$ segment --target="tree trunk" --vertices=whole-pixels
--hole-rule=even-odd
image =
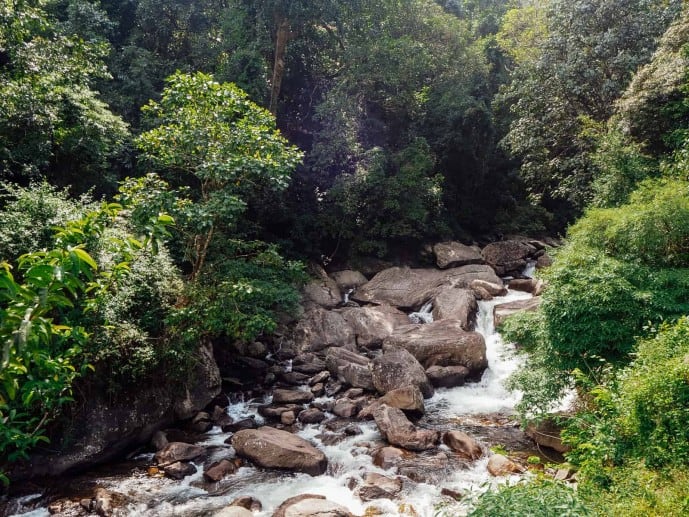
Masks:
[[[269,111],[276,116],[278,100],[281,88],[282,79],[283,79],[285,63],[284,59],[288,42],[293,37],[288,18],[280,18],[277,24],[274,63],[271,87],[271,94]]]

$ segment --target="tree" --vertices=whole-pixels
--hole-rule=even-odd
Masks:
[[[196,197],[189,246],[189,258],[193,264],[191,278],[195,279],[199,274],[216,231],[232,233],[239,221],[239,216],[246,208],[248,199],[264,189],[285,189],[290,175],[301,159],[302,154],[285,140],[275,127],[275,120],[269,112],[250,101],[242,90],[230,83],[219,84],[209,75],[201,73],[190,75],[177,72],[169,78],[160,102],[151,101],[143,110],[153,128],[142,134],[137,141],[142,160],[151,167],[164,173],[177,185],[191,185]]]

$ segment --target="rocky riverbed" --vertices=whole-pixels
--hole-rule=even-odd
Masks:
[[[504,275],[517,276],[537,261],[545,262],[544,245],[538,242],[506,241],[481,249],[448,242],[436,246],[438,268],[416,269],[392,266],[377,273],[369,280],[358,271],[320,272],[320,278],[305,287],[304,315],[274,353],[267,356],[259,343],[237,359],[244,367],[239,378],[225,378],[226,386],[240,389],[218,397],[181,428],[156,433],[148,450],[141,450],[131,461],[79,476],[14,487],[14,497],[4,503],[4,514],[46,515],[265,516],[433,515],[437,504],[451,505],[453,515],[461,515],[472,496],[494,483],[524,475],[530,455],[550,461],[560,458],[554,450],[541,449],[521,431],[512,416],[519,395],[507,392],[501,383],[520,365],[511,345],[503,343],[494,330],[494,321],[520,310],[537,308],[543,283],[526,277],[503,281]]]

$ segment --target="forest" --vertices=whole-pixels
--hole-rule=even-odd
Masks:
[[[523,421],[543,419],[567,392],[577,392],[575,410],[560,421],[568,466],[576,473],[576,489],[542,476],[487,492],[475,502],[471,515],[686,515],[689,511],[689,71],[689,8],[680,0],[9,0],[0,4],[0,481],[11,487],[13,467],[40,451],[68,444],[82,401],[96,393],[112,401],[127,396],[132,386],[154,383],[170,394],[188,382],[202,342],[218,347],[270,338],[300,307],[300,290],[318,267],[355,265],[366,259],[416,266],[428,263],[423,248],[443,240],[482,245],[516,235],[562,238],[552,266],[538,273],[547,284],[540,309],[510,317],[500,331],[526,352],[525,366],[510,379],[510,386],[524,393],[519,409]]]

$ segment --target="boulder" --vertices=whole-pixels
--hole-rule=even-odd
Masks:
[[[227,459],[224,459],[213,463],[205,470],[203,475],[205,479],[211,482],[217,482],[227,475],[234,474],[238,467],[231,461]]]
[[[247,429],[254,429],[258,427],[255,419],[253,415],[252,416],[245,418],[235,422],[230,421],[222,425],[221,428],[223,432],[236,432],[240,430]]]
[[[293,358],[292,363],[292,369],[294,371],[310,375],[318,374],[326,368],[323,360],[313,353],[303,353]]]
[[[230,507],[238,506],[244,508],[248,510],[259,512],[263,509],[262,503],[257,499],[251,496],[240,496],[232,501],[230,504]]]
[[[368,282],[368,280],[361,272],[352,270],[344,270],[332,273],[331,276],[342,291],[353,288],[356,288]]]
[[[241,506],[229,506],[218,511],[212,514],[212,517],[253,517],[253,513],[249,510]]]
[[[480,264],[484,263],[480,248],[476,246],[469,246],[456,242],[443,242],[433,245],[433,251],[436,257],[436,263],[439,268],[444,269],[452,267],[462,266],[472,264]]]
[[[318,383],[311,386],[311,391],[314,395],[316,397],[321,397],[325,392],[325,385],[322,383]]]
[[[377,426],[382,435],[390,444],[399,446],[408,450],[417,451],[422,451],[434,448],[437,444],[439,440],[439,432],[432,430],[418,429],[407,419],[402,410],[385,405],[380,405],[374,412],[374,419]]]
[[[533,294],[541,280],[533,278],[521,278],[519,279],[513,279],[509,281],[509,288],[512,290],[530,293]]]
[[[129,499],[123,494],[100,487],[96,489],[93,504],[94,511],[99,515],[103,517],[108,517],[114,515],[116,510],[122,507]]]
[[[419,418],[423,416],[425,412],[423,396],[418,386],[407,386],[391,390],[377,401],[382,404],[387,404],[388,406],[400,409],[413,418]]]
[[[294,332],[295,343],[301,352],[316,352],[329,347],[342,347],[346,346],[354,348],[356,344],[354,331],[341,313],[337,311],[330,311],[317,307],[306,311],[295,327]],[[302,373],[309,373],[301,369],[293,368]]]
[[[275,389],[273,392],[272,404],[302,404],[309,403],[314,400],[314,396],[310,391]]]
[[[402,480],[399,478],[392,478],[376,473],[367,473],[364,477],[364,483],[357,489],[356,494],[364,501],[368,501],[376,499],[386,498],[393,499],[402,489]]]
[[[304,298],[305,302],[309,302],[327,308],[334,308],[343,301],[342,294],[336,282],[328,276],[326,272],[319,266],[312,265],[311,270],[318,278],[311,281],[306,284],[303,289]]]
[[[522,473],[524,469],[505,456],[498,454],[493,454],[489,459],[487,466],[487,469],[491,475],[496,477],[505,476],[505,475]]]
[[[547,418],[536,423],[533,422],[528,424],[524,432],[539,445],[551,448],[558,452],[563,453],[570,451],[570,447],[562,443],[561,435],[562,427],[554,418]]]
[[[464,366],[432,366],[426,370],[426,374],[432,385],[436,388],[451,388],[465,385],[466,379],[470,373],[468,368]]]
[[[348,350],[340,348],[330,348],[327,353],[326,358],[326,365],[332,376],[336,378],[341,382],[353,387],[357,387],[370,390],[374,389],[370,366],[370,360],[364,356]]]
[[[527,260],[532,254],[536,252],[536,248],[529,244],[518,240],[505,240],[487,245],[482,251],[482,256],[486,263],[493,267],[496,273],[500,276],[521,273],[527,264]]]
[[[172,479],[180,480],[197,472],[197,468],[193,464],[186,462],[181,461],[177,461],[163,467],[162,469],[166,476]]]
[[[277,508],[272,517],[355,517],[347,508],[328,500],[322,495],[304,494],[290,498],[285,501]]]
[[[335,415],[344,418],[352,418],[356,416],[360,409],[360,408],[356,403],[349,399],[345,398],[341,398],[336,401],[332,411]]]
[[[242,430],[232,436],[231,443],[235,450],[237,455],[248,459],[257,465],[266,468],[284,469],[293,471],[304,472],[311,475],[319,475],[324,473],[327,467],[327,459],[325,455],[305,440],[288,432],[265,426],[254,430]]]
[[[545,253],[540,256],[537,259],[536,265],[536,269],[540,269],[538,270],[544,269],[550,267],[553,263],[553,259],[546,253]]]
[[[476,292],[479,289],[487,291],[490,295],[494,297],[499,296],[505,296],[507,293],[507,289],[501,281],[495,283],[487,281],[481,280],[473,280],[470,284],[470,288]]]
[[[459,321],[447,319],[421,325],[410,325],[396,329],[394,333],[384,341],[383,350],[387,351],[394,348],[402,348],[408,351],[426,368],[436,365],[441,366],[464,366],[469,369],[469,379],[480,379],[483,372],[487,367],[486,349],[485,340],[481,334],[474,332],[466,332]]]
[[[348,324],[353,330],[356,340],[357,345],[361,347],[372,348],[380,347],[384,339],[392,333],[395,328],[409,323],[407,315],[403,312],[389,305],[380,305],[355,308],[346,308],[338,310],[342,315]]]
[[[410,455],[410,453],[396,447],[386,446],[375,451],[373,455],[373,463],[374,465],[386,470],[395,466],[401,462],[404,458]]]
[[[151,439],[151,446],[157,451],[159,451],[168,445],[169,441],[165,432],[161,431],[157,431]]]
[[[434,390],[425,373],[424,369],[414,356],[404,349],[388,347],[382,355],[374,359],[371,364],[372,384],[379,393],[384,394],[395,389],[413,386],[418,387],[425,399],[433,396]]]
[[[401,461],[397,466],[397,473],[408,478],[416,483],[425,483],[434,485],[438,485],[452,475],[456,473],[458,465],[454,459],[450,460],[452,455],[442,451],[438,451],[434,453],[419,454]]]
[[[313,386],[317,384],[322,384],[326,382],[330,377],[330,372],[326,370],[323,370],[317,374],[312,377],[311,378],[308,382],[309,385]],[[325,362],[324,364],[324,369],[325,367]]]
[[[182,442],[171,442],[155,454],[155,459],[158,464],[161,465],[169,464],[180,461],[190,461],[205,455],[206,451],[203,447],[198,446]]]
[[[460,322],[461,327],[467,331],[473,330],[475,325],[478,306],[474,292],[469,289],[457,288],[445,288],[433,298],[433,308],[432,313],[434,321],[445,319],[452,319]]]
[[[282,413],[290,411],[298,410],[302,409],[302,405],[292,404],[288,405],[284,405],[278,406],[270,405],[258,406],[258,414],[266,418],[276,419],[280,419]],[[250,427],[246,427],[245,429],[254,429],[258,427],[255,423],[255,419],[250,418],[254,423],[254,425]],[[235,430],[230,432],[236,432]]]
[[[461,287],[467,287],[473,280],[480,279],[495,283],[500,283],[500,279],[496,275],[492,268],[486,265],[469,265],[445,270],[429,269],[413,269],[406,267],[393,267],[380,272],[367,283],[359,288],[352,294],[351,298],[361,303],[388,304],[398,308],[415,309],[434,296],[440,287],[446,286]]]
[[[280,423],[286,426],[289,426],[293,425],[296,421],[296,416],[295,411],[285,411],[287,412],[283,412],[280,416]]]
[[[541,297],[534,297],[528,299],[509,302],[502,304],[495,305],[493,310],[494,324],[497,327],[502,324],[507,317],[520,312],[537,310],[541,302]]]
[[[306,374],[294,371],[286,372],[283,371],[278,374],[278,378],[284,383],[296,386],[305,384],[310,380],[310,376]]]
[[[459,453],[470,460],[475,460],[481,457],[483,453],[482,449],[476,440],[464,432],[456,431],[448,431],[443,434],[443,443],[449,447],[452,450]]]
[[[299,413],[298,418],[299,421],[305,424],[313,424],[322,422],[327,416],[320,410],[316,408],[309,408]]]

